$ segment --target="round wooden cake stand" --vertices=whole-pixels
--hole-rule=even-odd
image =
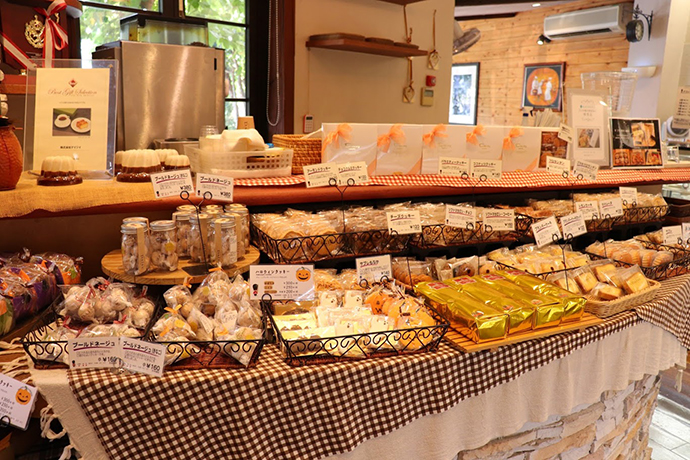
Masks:
[[[187,259],[180,259],[178,266],[178,270],[171,272],[164,272],[160,271],[152,272],[139,276],[130,275],[125,273],[122,263],[121,251],[118,249],[110,252],[103,257],[101,263],[102,270],[106,275],[121,281],[138,284],[159,285],[175,285],[184,283],[185,279],[192,284],[196,284],[201,283],[207,274],[203,274],[195,276],[190,275],[182,269],[192,266],[196,267],[202,264],[197,263],[192,263]],[[231,278],[242,273],[248,272],[250,265],[256,264],[259,260],[260,254],[259,250],[250,245],[247,252],[236,264],[224,270]]]

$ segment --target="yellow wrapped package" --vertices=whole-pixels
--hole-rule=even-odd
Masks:
[[[510,317],[510,322],[509,335],[512,335],[527,331],[532,330],[535,324],[535,308],[523,302],[516,300],[510,298],[493,289],[489,286],[467,276],[453,278],[444,282],[445,284],[497,310],[507,313]]]
[[[586,303],[586,298],[576,295],[542,279],[517,270],[508,270],[500,271],[500,270],[495,273],[506,278],[522,288],[531,290],[539,293],[543,295],[553,297],[562,303],[564,309],[563,318],[563,322],[577,321],[581,319],[584,313],[584,307]]]
[[[476,343],[505,338],[507,336],[509,327],[509,316],[501,311],[496,310],[482,303],[460,293],[454,289],[442,283],[436,282],[423,282],[415,285],[415,291],[426,298],[432,305],[443,311],[446,316],[468,328],[468,337]]]

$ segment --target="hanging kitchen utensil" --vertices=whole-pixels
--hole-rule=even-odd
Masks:
[[[409,72],[408,79],[408,84],[403,90],[403,102],[407,103],[411,103],[414,101],[415,91],[413,85],[414,81],[413,80],[413,76],[412,59],[408,57],[408,68]]]
[[[440,56],[436,48],[436,10],[434,10],[433,17],[433,28],[432,26],[433,34],[433,47],[432,51],[428,55],[427,65],[429,69],[438,70],[439,66]]]

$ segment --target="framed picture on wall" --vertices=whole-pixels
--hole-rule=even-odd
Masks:
[[[663,167],[661,151],[660,123],[659,119],[613,118],[609,118],[611,139],[612,168],[640,168]]]
[[[478,86],[479,72],[479,62],[474,63],[458,64],[452,64],[451,87],[449,114],[449,124],[476,125],[477,121]]]
[[[549,108],[555,111],[562,111],[563,83],[565,72],[565,62],[559,63],[530,64],[526,65],[524,70],[522,107],[530,107],[538,109],[544,109]]]

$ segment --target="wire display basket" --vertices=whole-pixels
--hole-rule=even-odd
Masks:
[[[435,351],[448,329],[449,324],[442,315],[428,305],[424,307],[427,313],[432,317],[436,324],[429,326],[416,327],[408,329],[399,329],[380,332],[374,332],[328,337],[319,337],[299,339],[286,339],[278,328],[272,316],[272,301],[263,301],[265,316],[269,316],[276,339],[277,344],[282,353],[287,364],[296,367],[315,364],[322,364],[401,355]]]
[[[504,231],[494,230],[490,225],[486,225],[480,220],[464,229],[443,224],[423,225],[421,234],[412,239],[411,244],[422,248],[471,245],[485,243],[513,242],[528,234],[533,221],[532,217],[519,213],[515,215],[515,231]]]
[[[644,275],[649,279],[660,281],[676,276],[682,275],[690,272],[690,256],[684,256],[677,259],[651,267],[639,266]],[[636,264],[634,264],[613,259],[613,262],[617,265],[623,267],[630,267]],[[611,258],[587,252],[590,257],[594,259],[609,259]]]
[[[620,222],[622,225],[627,225],[651,222],[656,222],[664,220],[664,218],[669,212],[669,208],[668,204],[663,206],[655,206],[641,207],[635,206],[627,208],[624,208],[624,214]]]
[[[333,259],[358,256],[384,254],[400,252],[406,249],[413,235],[400,235],[390,232],[386,229],[335,233],[276,239],[271,237],[252,222],[251,229],[252,241],[277,264],[305,263],[328,259]]]
[[[523,272],[535,277],[538,277],[545,280],[551,275],[559,273],[568,273],[574,270],[579,267],[570,267],[563,269],[544,272],[538,273],[533,273],[523,268],[514,267],[497,261],[494,261],[499,269],[504,270],[510,270]]]

